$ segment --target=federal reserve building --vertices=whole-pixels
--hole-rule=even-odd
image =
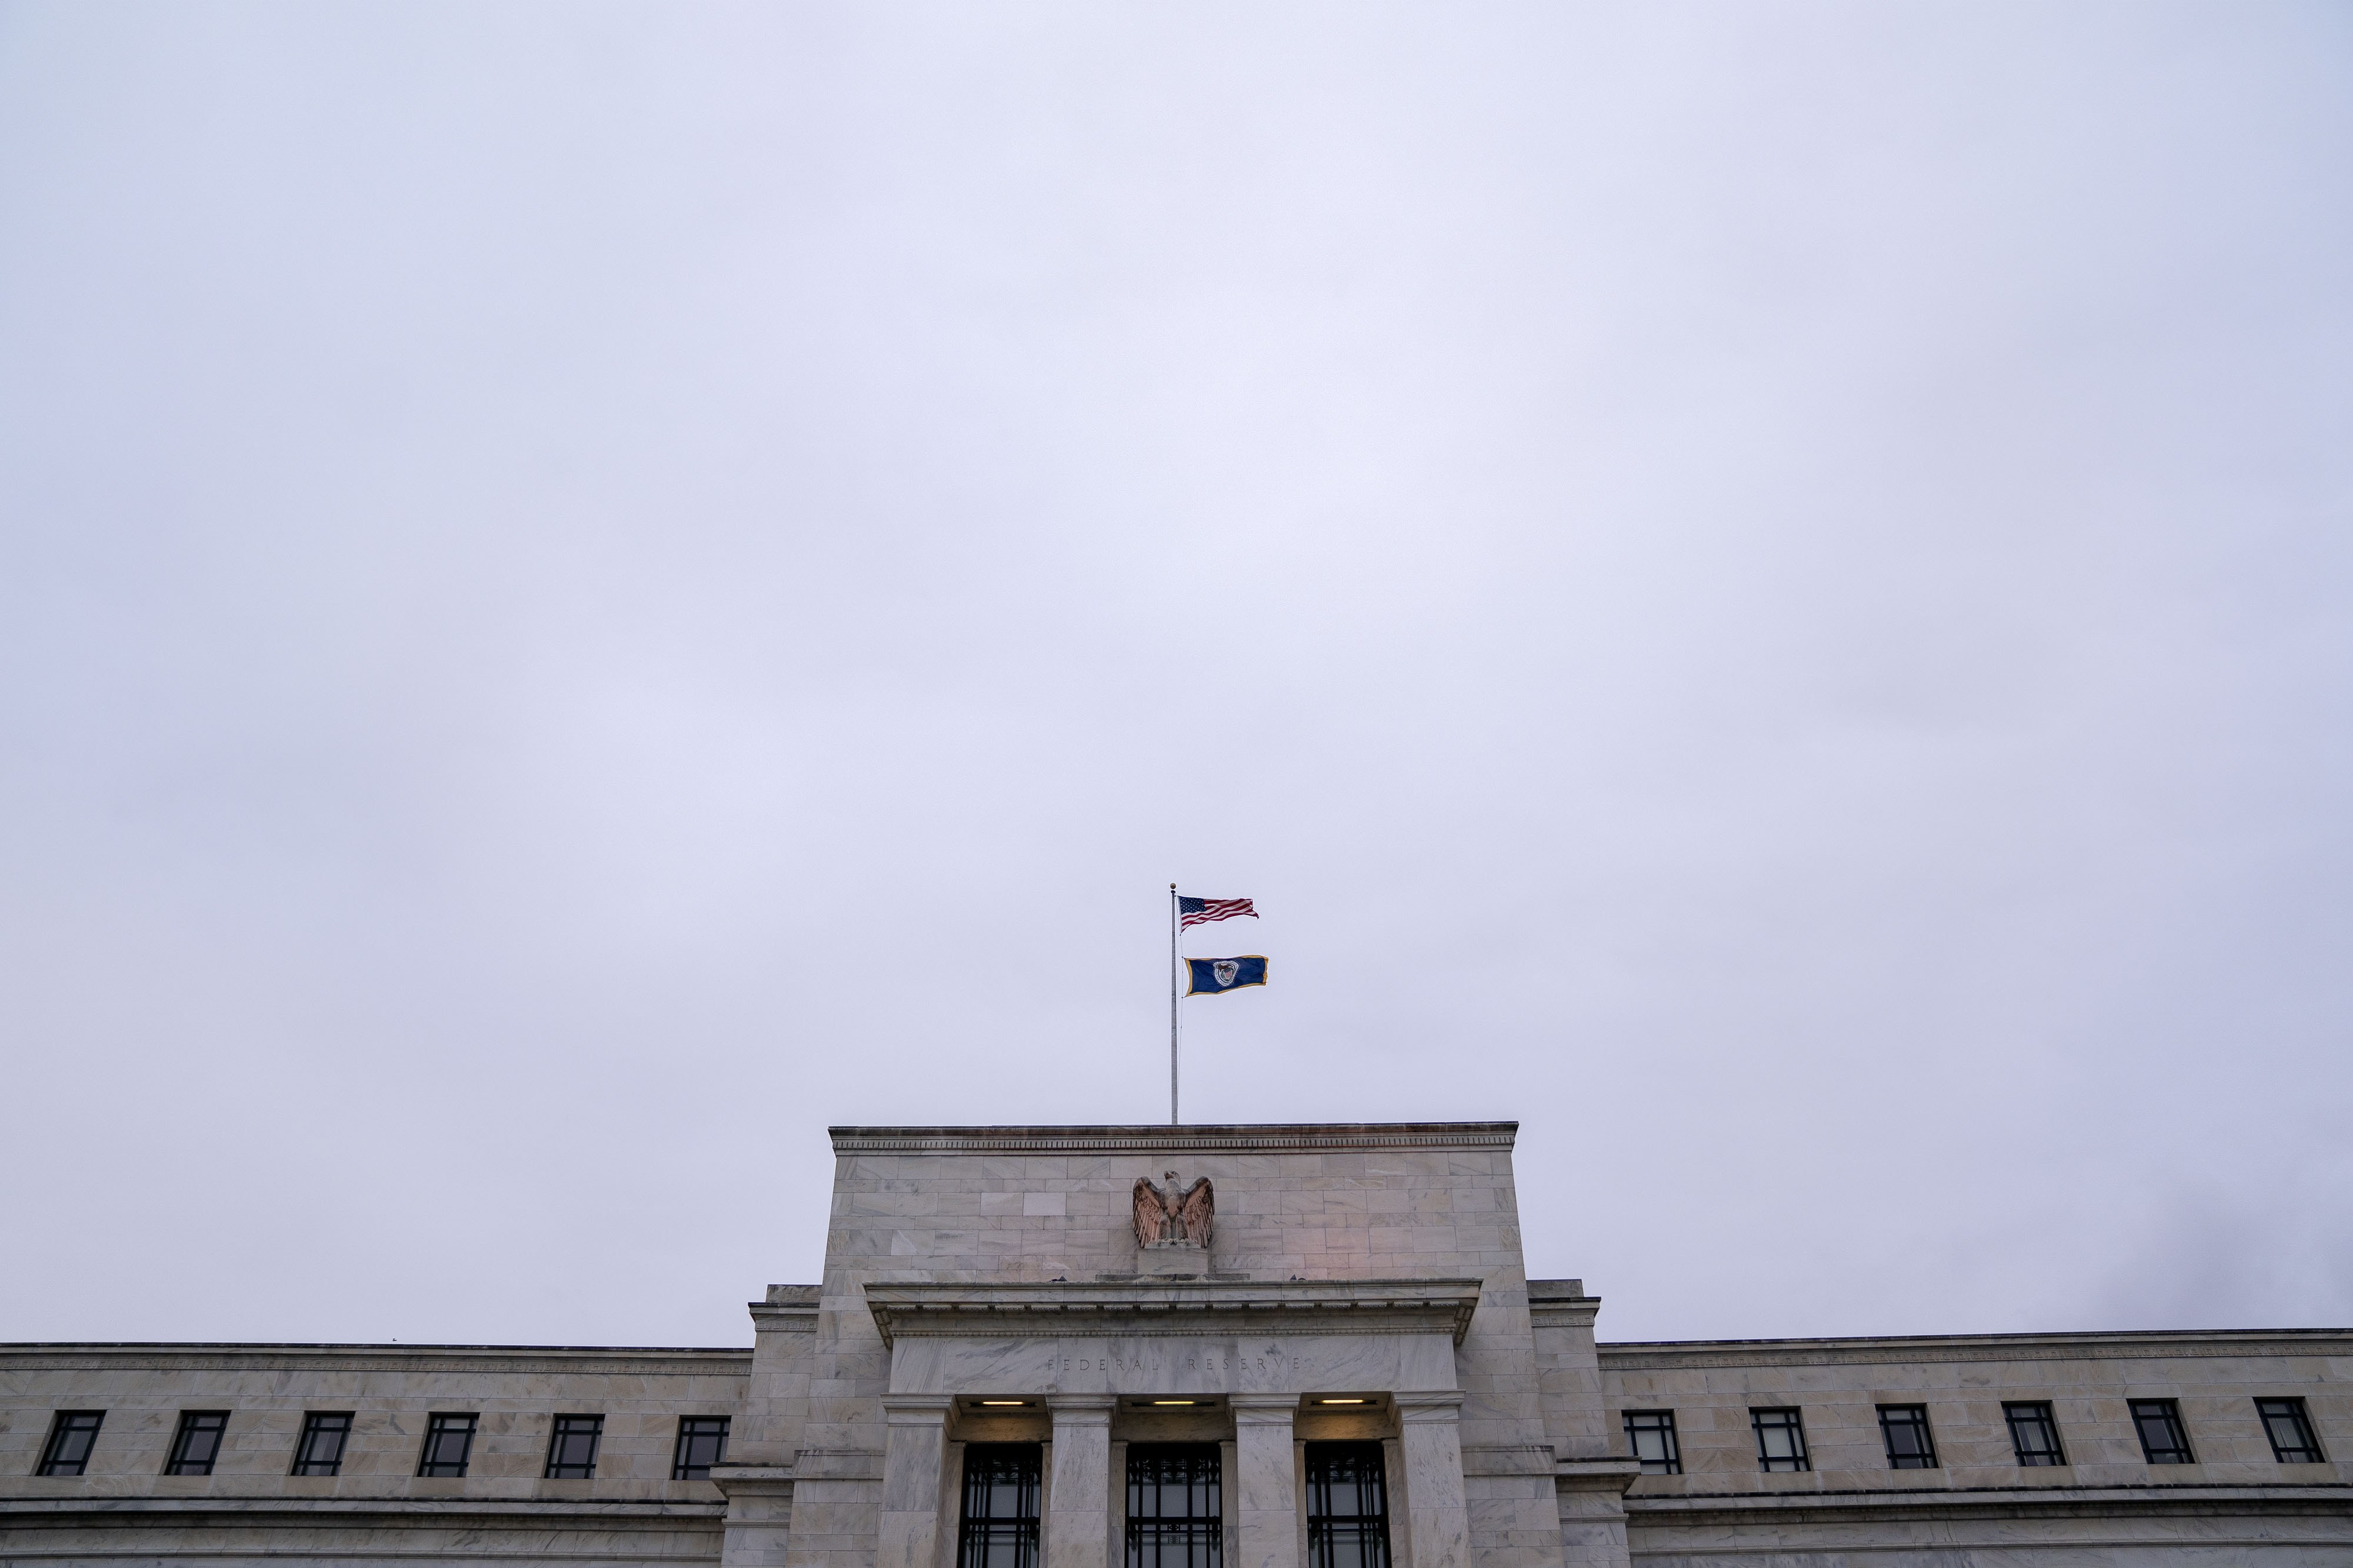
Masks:
[[[2353,1331],[2100,1332],[1613,1343],[1599,1295],[1576,1278],[1529,1279],[1517,1222],[1512,1122],[1348,1125],[839,1128],[822,1280],[754,1286],[752,1348],[67,1343],[0,1346],[0,1563],[702,1563],[786,1568],[1986,1568],[2353,1566]]]

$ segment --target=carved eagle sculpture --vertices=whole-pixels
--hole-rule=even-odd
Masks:
[[[1180,1189],[1176,1171],[1163,1173],[1168,1184],[1165,1190],[1146,1177],[1139,1177],[1133,1190],[1134,1228],[1140,1246],[1184,1242],[1207,1249],[1210,1239],[1214,1208],[1213,1186],[1208,1177],[1198,1178],[1188,1188]]]

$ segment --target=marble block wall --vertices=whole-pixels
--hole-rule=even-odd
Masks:
[[[311,1560],[491,1562],[543,1554],[571,1562],[710,1562],[719,1553],[725,1501],[709,1480],[671,1479],[674,1442],[681,1415],[739,1417],[753,1358],[748,1351],[434,1346],[46,1344],[0,1346],[0,1563],[108,1563],[201,1556],[213,1564]],[[103,1422],[83,1475],[42,1477],[33,1472],[58,1410],[102,1411]],[[593,1479],[550,1479],[543,1473],[556,1414],[602,1415],[603,1434]],[[464,1478],[417,1475],[427,1417],[435,1412],[476,1414],[480,1426]],[[338,1476],[290,1475],[305,1412],[349,1412],[353,1419]],[[228,1424],[210,1475],[163,1474],[182,1411],[225,1411]]]
[[[1683,1448],[1683,1475],[1644,1477],[1633,1495],[1657,1499],[1683,1493],[1781,1493],[1877,1489],[2069,1488],[2353,1483],[2353,1331],[2237,1331],[2186,1333],[2074,1333],[1601,1345],[1604,1404],[1614,1425],[1627,1409],[1672,1409]],[[2327,1463],[2283,1465],[2274,1457],[2253,1405],[2257,1397],[2299,1397],[2320,1433]],[[1748,1411],[1764,1406],[1799,1409],[1813,1468],[1799,1473],[1761,1471]],[[1938,1464],[1931,1469],[1891,1470],[1877,1414],[1883,1405],[1923,1405],[1928,1413]],[[2023,1468],[2018,1464],[2002,1409],[2006,1402],[2047,1402],[2055,1418],[2067,1466]],[[2129,1400],[2174,1399],[2197,1462],[2148,1464],[2130,1418]]]
[[[1795,1563],[1911,1564],[1929,1552],[1984,1568],[2353,1568],[2353,1331],[2312,1330],[2153,1333],[2073,1333],[1599,1345],[1604,1405],[1614,1426],[1627,1410],[1672,1411],[1683,1473],[1642,1476],[1624,1500],[1631,1555],[1653,1568],[1744,1568],[1762,1554]],[[1749,1412],[1768,1406],[1799,1410],[1812,1468],[1800,1473],[1763,1471]],[[2321,1463],[2282,1463],[2263,1433],[2257,1398],[2301,1399],[2326,1456]],[[2150,1463],[2134,1429],[2131,1400],[2171,1399],[2181,1415],[2195,1463]],[[1933,1468],[1892,1468],[1879,1419],[1881,1405],[1924,1405],[1936,1452]],[[2006,1401],[2049,1405],[2067,1464],[2021,1466],[2003,1414]]]

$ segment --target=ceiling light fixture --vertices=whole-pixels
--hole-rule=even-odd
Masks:
[[[1028,1402],[1021,1400],[984,1400],[977,1402],[983,1406],[1000,1406],[1025,1407]]]
[[[1155,1400],[1150,1403],[1156,1406],[1193,1406],[1198,1403],[1194,1400]]]
[[[1365,1398],[1323,1398],[1318,1400],[1319,1405],[1360,1405],[1367,1403]]]

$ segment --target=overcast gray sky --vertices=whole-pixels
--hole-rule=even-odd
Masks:
[[[1265,916],[1195,931],[1189,951],[1271,954],[1268,989],[1191,1005],[1189,1120],[1514,1119],[1530,1271],[1587,1279],[1609,1339],[2353,1322],[2353,11],[2341,5],[27,5],[0,9],[0,1338],[749,1343],[744,1300],[819,1270],[832,1122],[1136,1121],[1166,1115],[1166,889],[1256,898]]]

